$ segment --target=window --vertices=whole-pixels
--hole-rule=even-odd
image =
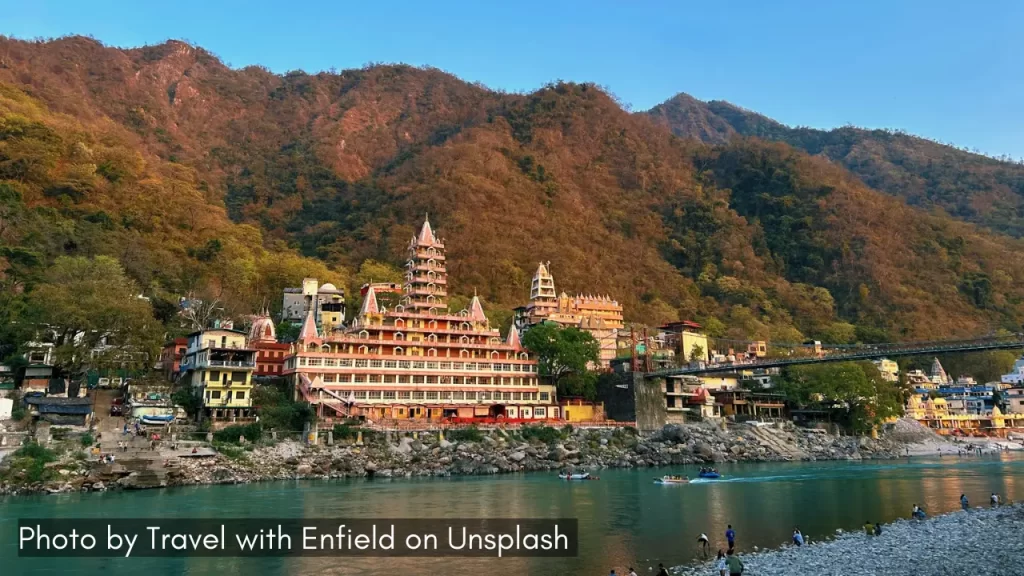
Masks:
[[[540,395],[540,401],[548,401],[549,399],[549,393],[547,392],[542,392],[538,395]]]
[[[246,372],[233,372],[231,375],[231,382],[242,382],[246,381]]]
[[[362,390],[361,390],[353,392],[354,396],[357,400],[365,400],[367,396],[367,392]]]
[[[220,379],[220,373],[217,371],[212,371],[210,372],[209,373],[209,381],[219,381]]]
[[[542,407],[536,407],[533,412],[535,417],[546,417],[546,408]]]
[[[377,400],[381,399],[381,396],[382,392],[378,390],[374,391],[368,391],[367,394],[367,398],[373,400]]]
[[[221,397],[221,391],[217,390],[214,390],[210,392],[210,398],[213,399],[220,399]]]
[[[395,391],[383,391],[383,399],[386,400],[394,400],[396,396],[396,395]]]
[[[323,382],[327,383],[331,383],[335,382],[335,375],[333,374],[325,374],[323,377]]]
[[[437,400],[438,398],[438,392],[434,391],[430,391],[426,392],[426,399],[429,400]]]
[[[398,399],[407,400],[411,398],[411,392],[409,391],[398,391],[397,394]]]
[[[240,400],[244,400],[245,398],[245,392],[243,391],[236,391],[235,395],[235,399]]]
[[[413,391],[412,394],[412,399],[416,400],[420,400],[424,399],[424,392],[422,391]]]
[[[477,398],[477,393],[475,392],[465,392],[465,399],[468,400],[476,400]]]

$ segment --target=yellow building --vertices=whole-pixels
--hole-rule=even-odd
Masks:
[[[897,382],[899,379],[899,367],[897,363],[898,362],[885,358],[873,361],[873,363],[879,371],[883,379],[889,382]]]
[[[531,326],[547,321],[554,322],[563,326],[573,326],[590,333],[599,342],[601,366],[608,367],[616,357],[619,331],[623,328],[623,307],[609,296],[580,294],[570,296],[564,292],[557,294],[555,290],[554,281],[546,263],[540,263],[531,283],[530,303],[515,310],[515,325],[521,331],[527,331]]]
[[[604,405],[598,402],[590,402],[579,399],[562,399],[559,402],[563,419],[569,422],[593,422],[605,420]]]
[[[205,415],[213,420],[225,420],[234,421],[254,417],[252,406],[252,375],[256,367],[256,350],[247,347],[246,333],[228,329],[211,329],[192,333],[188,337],[188,347],[181,363],[184,384],[191,386],[195,394],[201,398]]]

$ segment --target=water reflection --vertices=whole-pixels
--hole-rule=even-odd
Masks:
[[[837,528],[857,531],[865,520],[884,523],[909,514],[912,504],[921,504],[932,515],[957,509],[959,494],[966,493],[974,506],[987,505],[990,492],[999,492],[1005,501],[1024,499],[1024,458],[1005,455],[987,458],[974,457],[867,462],[722,465],[724,479],[679,486],[654,485],[654,474],[696,474],[694,469],[644,470],[604,470],[598,482],[566,482],[544,473],[477,478],[299,482],[188,488],[174,490],[6,499],[0,507],[0,557],[16,557],[16,522],[18,517],[186,517],[479,518],[575,517],[579,519],[581,556],[569,559],[296,558],[292,559],[94,559],[74,560],[16,559],[16,574],[132,575],[146,572],[205,576],[444,574],[454,576],[496,573],[535,574],[606,574],[613,566],[620,574],[633,565],[642,576],[661,561],[669,566],[688,562],[697,556],[696,537],[705,531],[712,540],[712,551],[725,545],[726,524],[734,524],[740,549],[775,546],[788,541],[795,525],[811,540],[832,536]]]

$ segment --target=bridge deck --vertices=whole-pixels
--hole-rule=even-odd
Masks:
[[[653,371],[646,374],[646,378],[658,378],[676,376],[729,372],[762,368],[770,368],[830,362],[852,361],[916,355],[927,355],[957,352],[974,352],[979,351],[1017,349],[1024,347],[1024,338],[1018,336],[996,339],[985,339],[949,342],[932,342],[909,345],[878,345],[851,352],[827,354],[821,357],[814,356],[791,358],[773,358],[744,363],[737,363],[700,367],[684,367]]]

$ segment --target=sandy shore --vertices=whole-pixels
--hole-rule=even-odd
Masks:
[[[901,520],[884,527],[882,535],[877,537],[856,533],[841,534],[836,539],[799,547],[788,546],[781,549],[741,555],[747,576],[878,576],[882,575],[951,576],[1024,575],[1024,505],[1017,504],[994,508],[975,508],[966,512],[959,511],[921,521]],[[679,576],[718,575],[708,563],[697,566],[675,568],[672,573]]]

